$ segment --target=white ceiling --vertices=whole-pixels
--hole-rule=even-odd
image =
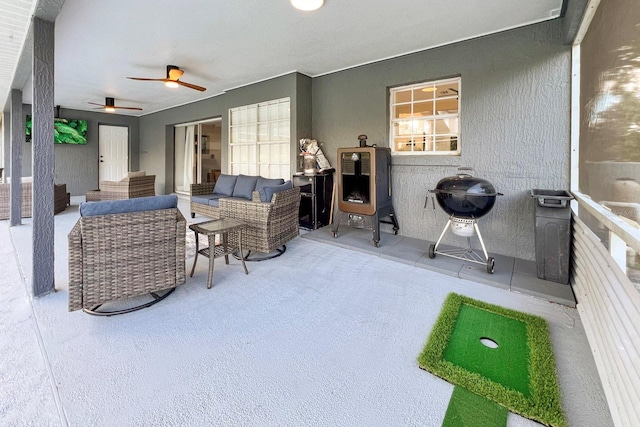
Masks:
[[[114,97],[117,105],[141,107],[143,111],[118,110],[120,114],[143,115],[217,95],[227,90],[294,71],[314,77],[350,67],[558,17],[563,0],[326,0],[324,7],[314,12],[302,12],[293,8],[287,0],[252,1],[248,0],[194,0],[178,2],[174,0],[116,0],[102,1],[66,0],[56,21],[55,102],[65,108],[88,110],[94,107],[87,102],[103,103],[105,97]],[[168,63],[184,69],[182,80],[208,88],[203,93],[183,87],[169,90],[162,83],[127,80],[127,76],[164,78]],[[30,103],[31,90],[28,82],[24,89],[25,102]]]

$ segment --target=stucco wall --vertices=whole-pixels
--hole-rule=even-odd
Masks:
[[[129,127],[129,167],[131,171],[139,170],[139,133],[138,118],[128,116],[68,109],[61,108],[59,117],[72,119],[87,120],[87,145],[54,144],[54,155],[55,159],[54,178],[54,183],[63,183],[67,185],[67,191],[74,195],[84,195],[87,191],[98,188],[99,182],[98,162],[99,158],[99,124]],[[32,176],[32,143],[23,143],[22,163],[22,176]],[[31,105],[23,105],[24,115],[31,114]]]
[[[532,188],[569,189],[570,46],[563,45],[561,20],[555,20],[327,75],[313,79],[313,137],[324,144],[323,151],[335,167],[338,147],[357,146],[359,133],[368,135],[370,143],[388,147],[388,87],[458,75],[462,76],[461,93],[461,155],[456,157],[394,157],[392,161],[393,202],[400,225],[400,235],[436,241],[448,217],[440,208],[423,210],[425,197],[441,178],[455,174],[458,166],[472,166],[475,170],[475,175],[489,180],[504,196],[500,197],[491,213],[478,222],[489,252],[534,260],[534,206],[528,192]],[[464,239],[449,234],[445,243],[465,245]]]

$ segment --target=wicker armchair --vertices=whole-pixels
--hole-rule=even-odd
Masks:
[[[66,209],[66,207],[70,206],[70,194],[66,190],[66,184],[54,184],[54,215]]]
[[[258,191],[253,191],[253,201],[231,198],[221,198],[219,202],[219,213],[221,217],[239,219],[248,225],[242,234],[243,238],[242,245],[244,249],[264,253],[270,253],[277,250],[290,240],[298,236],[299,232],[299,219],[300,187],[293,188],[273,194],[271,202],[261,202]]]
[[[155,196],[155,175],[146,175],[140,176],[127,177],[120,181],[101,181],[99,185],[99,190],[93,190],[86,193],[86,201],[94,201],[117,200]]]
[[[185,243],[186,221],[178,209],[176,196],[159,196],[129,200],[81,204],[81,217],[68,235],[69,247],[69,311],[81,309],[92,314],[103,314],[95,309],[108,302],[149,294],[158,300],[169,294],[158,297],[157,291],[170,290],[185,282]],[[151,305],[154,301],[145,305],[106,314],[118,314]],[[102,208],[126,213],[99,214]],[[142,204],[144,209],[153,209],[136,211]]]

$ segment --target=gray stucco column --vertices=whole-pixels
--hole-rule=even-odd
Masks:
[[[4,168],[3,174],[4,182],[7,182],[6,178],[9,174],[10,166],[10,145],[11,141],[10,124],[10,114],[7,110],[6,112],[2,112],[2,130],[3,150],[2,163],[0,166]]]
[[[55,23],[37,18],[33,18],[33,103],[32,112],[33,122],[32,126],[33,204],[33,290],[34,296],[41,296],[54,291],[54,220],[53,216],[54,202],[54,36]]]
[[[11,168],[10,169],[11,182],[10,199],[10,226],[21,225],[22,208],[21,210],[23,196],[22,191],[21,179],[22,175],[22,149],[25,138],[25,134],[22,104],[22,91],[17,89],[12,89],[10,94],[11,104],[11,109],[10,120],[11,124],[10,159]]]

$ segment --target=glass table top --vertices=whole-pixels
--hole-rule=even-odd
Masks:
[[[238,220],[227,218],[222,219],[214,220],[190,225],[189,228],[202,234],[214,234],[226,232],[236,229],[245,227],[246,224],[243,222]]]

